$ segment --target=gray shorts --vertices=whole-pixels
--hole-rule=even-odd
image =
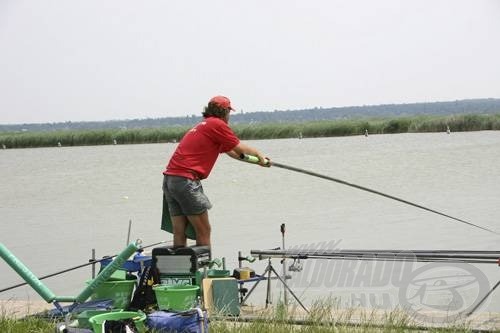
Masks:
[[[178,176],[164,175],[163,189],[164,195],[168,205],[170,214],[172,216],[177,216],[198,215],[213,207],[207,196],[204,193],[200,180],[193,180],[183,177]]]

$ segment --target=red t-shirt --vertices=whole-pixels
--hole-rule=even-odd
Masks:
[[[185,134],[171,158],[163,174],[181,176],[192,179],[204,179],[208,177],[220,153],[224,153],[230,151],[239,144],[239,140],[226,122],[219,118],[215,117],[210,117],[205,119]]]

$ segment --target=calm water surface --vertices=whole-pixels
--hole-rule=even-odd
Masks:
[[[170,235],[160,230],[162,169],[176,146],[172,144],[137,145],[0,150],[1,185],[0,190],[0,240],[38,276],[44,275],[87,262],[94,247],[98,257],[115,254],[125,247],[129,220],[132,220],[132,239],[141,238],[145,245],[171,239]],[[213,231],[214,257],[225,257],[229,268],[237,266],[237,250],[249,255],[250,249],[266,249],[282,246],[280,224],[286,223],[286,247],[333,244],[338,248],[499,250],[500,240],[498,236],[410,206],[329,181],[277,168],[262,168],[221,156],[209,179],[204,181],[205,190],[215,207],[210,212]],[[249,142],[275,161],[327,175],[393,195],[495,230],[500,230],[500,132],[484,132],[381,135],[335,138],[267,140]],[[292,285],[306,302],[328,294],[350,298],[354,293],[357,303],[364,303],[362,294],[370,284],[367,276],[363,288],[341,286],[326,280],[320,268],[310,260],[302,273],[292,273]],[[77,295],[90,275],[90,267],[43,281],[58,295]],[[0,289],[21,282],[20,277],[1,260]],[[0,294],[0,298],[40,299],[28,286]],[[479,267],[493,285],[500,279],[499,267]],[[374,292],[391,294],[391,304],[397,302],[393,286],[377,286]],[[497,291],[486,310],[500,311]],[[253,298],[253,303],[263,303],[263,293],[258,291]],[[264,268],[265,262],[257,262],[251,266],[260,273]],[[310,281],[313,271],[319,272],[314,283]],[[281,267],[277,259],[274,267]]]

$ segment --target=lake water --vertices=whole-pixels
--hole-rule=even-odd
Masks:
[[[0,190],[0,241],[39,276],[87,262],[94,247],[98,257],[116,254],[125,247],[129,220],[132,220],[131,239],[141,238],[145,245],[172,239],[170,235],[160,230],[162,170],[176,145],[171,144],[128,145],[0,150],[1,185]],[[204,188],[214,206],[210,212],[213,234],[213,257],[226,257],[228,269],[236,267],[238,250],[247,255],[253,249],[271,249],[282,245],[281,223],[286,223],[286,246],[329,247],[359,249],[422,249],[499,250],[500,236],[410,206],[333,182],[278,168],[262,168],[221,156]],[[381,191],[500,232],[500,131],[481,132],[380,135],[308,139],[260,140],[248,142],[277,162],[309,170]],[[398,305],[398,287],[391,281],[375,285],[366,270],[378,269],[373,265],[353,273],[363,282],[355,286],[328,281],[328,271],[320,261],[308,260],[301,273],[292,273],[290,284],[305,302],[330,294],[353,304],[368,305],[373,292],[372,304]],[[76,295],[90,276],[90,268],[86,268],[43,281],[58,295]],[[21,278],[4,262],[0,261],[0,289],[21,282]],[[28,286],[1,293],[0,298],[40,299]],[[500,279],[500,268],[476,265],[492,285]],[[500,301],[496,290],[492,300],[481,310],[500,311]],[[249,299],[253,303],[264,303],[264,285]],[[267,262],[257,262],[250,265],[260,274]],[[466,273],[455,272],[451,275],[465,279]],[[397,270],[386,265],[384,275]],[[274,294],[279,296],[281,286],[275,285]],[[275,260],[274,266],[281,271],[279,260]],[[465,290],[464,295],[475,291]]]

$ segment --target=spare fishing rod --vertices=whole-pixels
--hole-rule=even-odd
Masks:
[[[272,166],[313,176],[332,181],[348,186],[352,187],[388,198],[394,200],[440,215],[470,226],[484,230],[497,235],[500,235],[500,233],[473,223],[449,215],[421,205],[408,201],[404,199],[393,196],[379,191],[355,184],[339,179],[324,175],[314,172],[302,169],[272,161],[268,160],[268,163]],[[241,160],[251,163],[258,163],[259,159],[255,156],[245,154],[241,154],[240,157]]]
[[[309,259],[352,260],[375,261],[401,261],[424,262],[434,262],[488,264],[492,264],[499,265],[500,251],[464,251],[442,250],[366,250],[342,249],[340,250],[292,249],[290,250],[251,250],[251,255],[257,257],[261,260],[269,258]]]

